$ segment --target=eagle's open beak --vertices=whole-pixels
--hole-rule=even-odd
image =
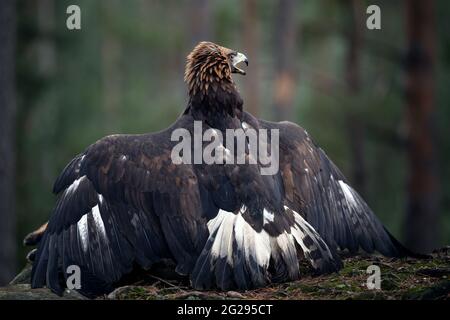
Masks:
[[[233,58],[232,61],[232,73],[238,73],[244,75],[246,74],[246,72],[238,67],[237,66],[239,63],[244,62],[248,67],[248,61],[247,57],[243,54],[238,52]]]

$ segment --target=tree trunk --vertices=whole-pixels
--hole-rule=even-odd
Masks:
[[[436,151],[434,129],[435,125],[434,92],[435,44],[435,22],[434,1],[411,0],[406,2],[406,27],[408,39],[408,50],[406,60],[406,118],[408,126],[408,144],[407,155],[409,168],[408,193],[408,201],[405,228],[407,246],[414,250],[421,252],[428,252],[437,245],[439,233],[438,184]]]
[[[360,91],[361,82],[360,61],[362,42],[361,30],[364,26],[361,18],[365,16],[362,4],[360,0],[347,0],[346,6],[350,14],[349,25],[347,32],[347,44],[348,46],[346,62],[346,79],[348,88],[348,92],[351,97],[357,97]],[[348,112],[347,116],[348,132],[350,144],[351,160],[351,172],[352,182],[358,192],[364,196],[366,193],[366,171],[365,148],[365,127],[360,110],[355,109],[363,107],[353,105]]]
[[[244,41],[243,48],[245,48],[245,53],[250,61],[250,62],[247,74],[245,78],[245,100],[244,109],[257,117],[259,114],[259,70],[257,60],[258,60],[259,44],[259,29],[257,16],[258,8],[256,0],[246,0],[244,4],[244,13],[243,17],[244,31]]]
[[[15,95],[15,50],[16,28],[16,4],[14,0],[2,0],[0,3],[0,285],[6,284],[12,279],[16,270],[16,230],[15,207],[15,119],[16,114]]]
[[[278,120],[288,120],[292,115],[293,103],[295,91],[295,71],[296,67],[295,60],[295,52],[296,42],[298,41],[296,29],[297,25],[295,20],[296,0],[279,0],[276,15],[275,28],[274,37],[275,35],[274,56],[275,60],[274,81],[274,102],[275,118]]]

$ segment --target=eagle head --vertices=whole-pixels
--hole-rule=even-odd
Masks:
[[[206,94],[211,90],[215,92],[220,88],[227,91],[234,87],[234,83],[231,77],[232,72],[245,75],[245,71],[237,67],[241,62],[248,64],[248,58],[243,54],[238,52],[221,46],[211,42],[199,42],[187,57],[187,62],[185,72],[185,81],[188,86],[191,97],[199,93],[202,95]]]

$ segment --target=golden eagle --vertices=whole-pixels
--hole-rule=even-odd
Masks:
[[[365,202],[350,185],[339,170],[313,141],[306,131],[292,122],[271,122],[258,119],[243,110],[243,103],[232,77],[233,73],[246,74],[237,64],[248,61],[245,55],[210,42],[200,42],[188,56],[185,74],[189,95],[187,107],[174,124],[161,132],[136,135],[111,135],[97,141],[71,161],[56,180],[53,190],[59,197],[47,225],[27,239],[40,239],[34,258],[31,283],[33,288],[46,286],[60,295],[64,287],[61,274],[67,277],[66,269],[72,265],[80,266],[81,274],[81,292],[91,297],[109,291],[137,266],[146,270],[162,259],[172,259],[179,274],[188,275],[193,287],[199,289],[248,289],[300,278],[299,260],[307,260],[318,273],[336,272],[343,266],[336,250],[376,252],[393,257],[404,256],[409,252],[389,234]],[[171,138],[177,128],[194,135],[196,121],[202,124],[202,133],[209,129],[214,133],[227,137],[226,147],[220,141],[218,146],[229,156],[229,146],[237,145],[237,138],[225,135],[226,129],[261,132],[278,132],[279,168],[274,174],[260,174],[264,165],[258,161],[241,163],[174,163],[172,153],[178,142]],[[250,140],[246,136],[245,160],[250,158]],[[182,158],[189,152],[183,150]]]

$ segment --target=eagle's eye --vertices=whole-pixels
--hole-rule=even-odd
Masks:
[[[248,66],[248,61],[247,57],[243,54],[238,52],[232,52],[228,55],[229,63],[230,61],[231,71],[233,73],[238,73],[244,75],[246,74],[246,72],[238,67],[238,63],[239,65],[242,61],[243,62]]]

